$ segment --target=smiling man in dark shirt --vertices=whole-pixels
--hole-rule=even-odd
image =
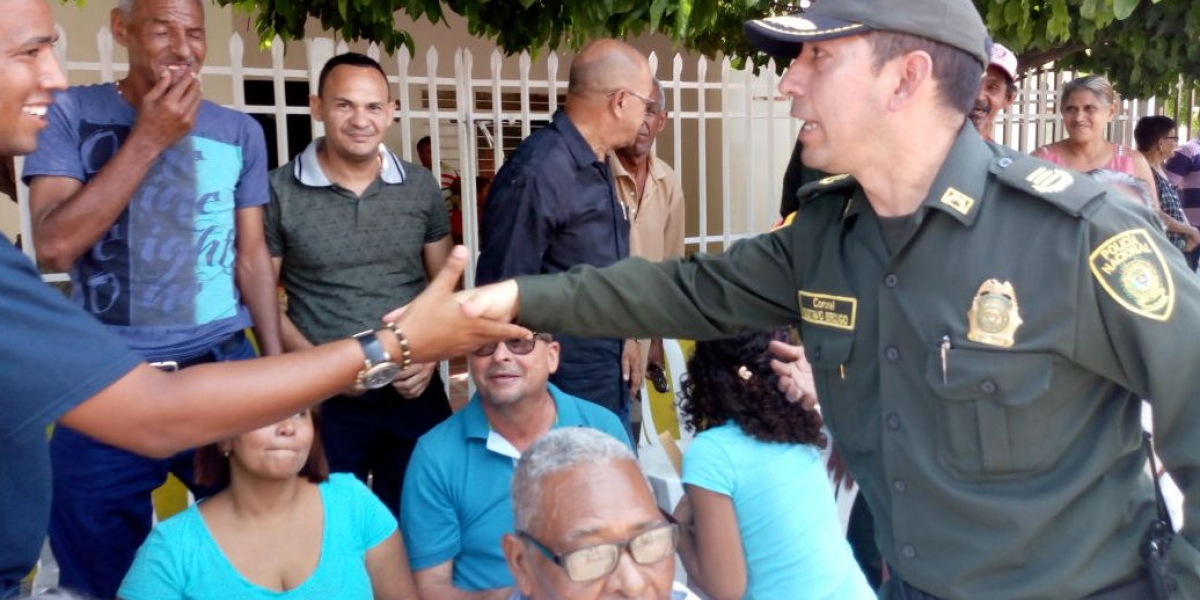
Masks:
[[[572,63],[565,107],[554,114],[552,123],[526,139],[498,173],[483,214],[483,240],[475,283],[484,284],[518,275],[563,272],[578,264],[605,266],[628,256],[629,223],[627,214],[615,197],[611,174],[603,159],[608,151],[633,143],[646,112],[652,108],[653,77],[646,58],[627,44],[614,40],[601,40],[586,46]],[[556,335],[562,346],[561,364],[552,381],[567,392],[611,409],[629,426],[627,380],[638,363],[636,343],[614,338],[585,339]]]

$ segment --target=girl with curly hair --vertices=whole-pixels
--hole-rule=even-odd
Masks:
[[[683,477],[686,493],[675,513],[682,526],[678,550],[689,576],[689,582],[714,600],[875,599],[841,532],[835,503],[820,453],[826,442],[819,413],[788,401],[770,364],[769,342],[773,339],[786,340],[786,331],[751,333],[725,340],[698,343],[683,388],[682,408],[688,427],[697,433],[684,458]]]

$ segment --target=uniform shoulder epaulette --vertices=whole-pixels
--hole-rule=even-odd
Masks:
[[[1086,211],[1088,206],[1105,195],[1107,188],[1093,179],[1082,174],[1034,157],[1016,152],[1006,152],[993,160],[989,168],[997,180],[1009,187],[1026,193],[1031,196],[1041,199],[1074,216],[1082,216]]]
[[[797,192],[800,207],[816,199],[835,191],[853,188],[857,183],[853,177],[847,174],[829,176],[817,181],[811,182],[801,187]]]

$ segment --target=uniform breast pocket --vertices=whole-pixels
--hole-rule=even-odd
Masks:
[[[1057,462],[1063,447],[1063,437],[1055,426],[1055,405],[1046,395],[1051,386],[1054,359],[1050,354],[1005,352],[968,349],[950,349],[943,360],[940,350],[931,354],[926,372],[927,382],[943,401],[942,406],[934,408],[940,416],[937,436],[939,460],[958,474],[970,478],[995,478],[1045,470]]]
[[[828,332],[816,327],[808,327],[803,333],[805,354],[813,369],[813,375],[820,402],[822,417],[841,446],[854,450],[864,450],[870,438],[868,422],[870,414],[865,410],[863,400],[866,396],[850,387],[857,380],[849,377],[848,365],[853,348],[854,339],[851,333]]]

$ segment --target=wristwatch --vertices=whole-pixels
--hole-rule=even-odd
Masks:
[[[369,389],[378,389],[392,382],[399,374],[400,368],[396,363],[391,361],[391,357],[384,349],[382,344],[374,330],[369,330],[354,335],[353,338],[359,342],[363,350],[365,367],[358,375],[358,383],[363,387]]]

